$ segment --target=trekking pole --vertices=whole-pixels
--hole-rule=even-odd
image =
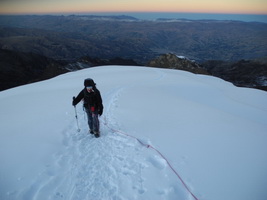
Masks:
[[[77,125],[77,131],[80,132],[80,128],[79,127],[77,113],[76,106],[74,106],[75,114],[76,121]],[[73,97],[73,101],[75,98],[76,97]]]

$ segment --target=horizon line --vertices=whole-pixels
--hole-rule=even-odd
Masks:
[[[77,15],[85,14],[83,15],[96,14],[117,14],[122,13],[120,14],[127,13],[127,14],[134,13],[144,13],[142,14],[149,13],[147,14],[151,13],[151,14],[155,13],[169,14],[167,13],[174,14],[203,14],[222,15],[267,15],[267,13],[242,13],[222,12],[195,12],[169,11],[83,11],[79,12],[79,11],[74,12],[70,11],[66,11],[62,12],[16,12],[4,13],[0,13],[0,15],[72,15],[79,14]]]

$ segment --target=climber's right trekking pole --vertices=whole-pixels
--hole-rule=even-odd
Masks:
[[[77,126],[77,131],[80,132],[80,128],[79,127],[77,113],[76,106],[74,106],[75,111],[75,115]],[[73,97],[73,101],[75,98],[76,97]]]

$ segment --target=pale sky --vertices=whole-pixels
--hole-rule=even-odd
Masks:
[[[267,14],[267,0],[0,0],[0,14],[27,14],[50,13],[64,13],[87,12],[185,12],[208,13],[221,13],[244,14]]]

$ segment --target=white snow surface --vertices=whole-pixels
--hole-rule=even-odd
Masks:
[[[183,71],[141,67],[117,66],[102,66],[69,73],[44,81],[15,88],[0,92],[0,200],[45,200],[49,199],[80,200],[239,200],[267,200],[267,93],[259,90],[235,87],[230,83],[210,76],[198,75]],[[81,103],[77,105],[78,121],[81,131],[77,133],[77,127],[72,97],[77,95],[83,88],[83,81],[87,78],[93,78],[102,95],[105,113],[101,116],[101,138],[95,138],[89,134],[85,115]],[[177,173],[189,189],[182,184]],[[143,146],[141,142],[151,146]]]

